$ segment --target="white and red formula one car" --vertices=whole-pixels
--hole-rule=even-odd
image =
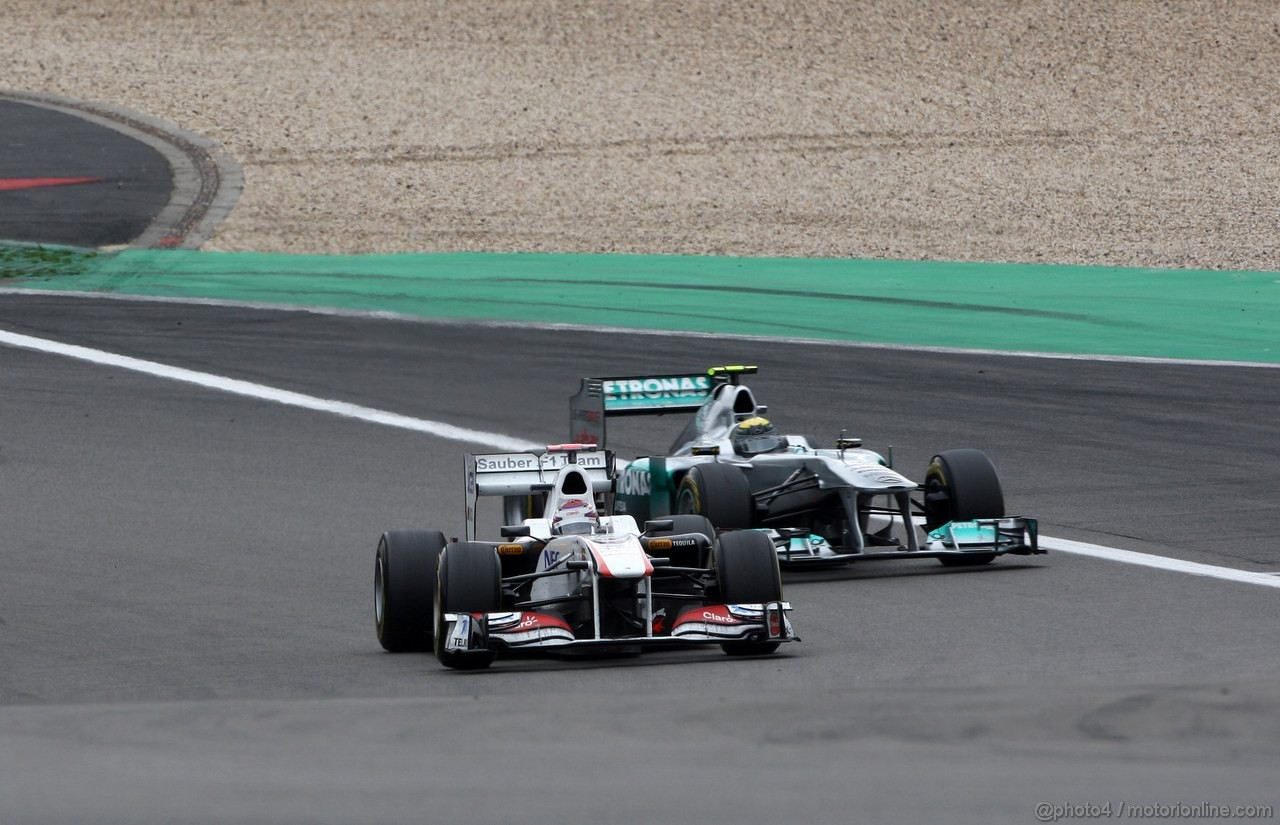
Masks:
[[[776,551],[767,535],[749,530],[715,537],[714,527],[702,516],[675,516],[647,522],[642,532],[628,515],[600,516],[612,510],[614,456],[591,445],[568,444],[549,446],[546,451],[466,456],[467,541],[449,543],[439,530],[402,530],[385,532],[378,545],[375,569],[375,612],[378,639],[387,651],[433,650],[441,663],[455,669],[485,668],[503,652],[623,652],[717,644],[732,656],[773,653],[782,642],[798,641],[788,620]],[[504,496],[508,516],[540,504],[540,515],[501,528],[502,542],[474,541],[478,496]]]

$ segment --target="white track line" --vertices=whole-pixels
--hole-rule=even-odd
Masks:
[[[1236,582],[1280,588],[1280,576],[1267,573],[1254,572],[1193,562],[1167,557],[1045,536],[1040,536],[1040,544],[1046,549],[1134,565]]]
[[[463,428],[443,422],[415,418],[335,400],[325,399],[263,385],[92,349],[0,330],[0,344],[68,357],[100,365],[120,368],[242,396],[341,416],[418,432],[449,440],[480,444],[500,450],[525,450],[540,446],[535,443],[501,434]]]
[[[339,401],[319,398],[258,384],[64,343],[0,330],[0,344],[68,357],[101,365],[120,368],[251,398],[283,404],[418,432],[450,440],[481,444],[504,450],[524,450],[536,448],[538,444],[501,434],[468,429],[437,421],[419,419]],[[1139,566],[1270,587],[1280,587],[1280,576],[1184,561],[1172,558],[1045,536],[1041,536],[1040,543],[1047,549]]]
[[[988,349],[885,343],[812,338],[634,328],[608,325],[444,318],[432,318],[385,310],[359,310],[290,304],[205,298],[130,295],[126,294],[7,287],[0,289],[0,294],[76,298],[248,309],[252,310],[303,313],[342,318],[385,320],[440,326],[606,333],[611,334],[734,341],[945,354],[1032,358],[1058,360],[1161,365],[1280,369],[1280,362],[1265,362],[1116,355],[993,350]]]

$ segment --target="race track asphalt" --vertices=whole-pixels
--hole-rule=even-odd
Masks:
[[[113,128],[79,116],[41,106],[0,98],[0,178],[94,178],[95,182],[5,191],[0,190],[0,240],[93,247],[129,243],[139,236],[166,206],[174,185],[169,163],[156,149]]]
[[[372,633],[372,548],[381,530],[405,525],[461,532],[461,443],[232,396],[51,355],[0,347],[0,822],[1035,822],[1035,804],[1273,804],[1280,757],[1280,668],[1273,651],[1280,606],[1276,590],[1057,554],[956,573],[932,562],[880,563],[786,579],[801,643],[772,658],[742,661],[705,651],[597,661],[508,660],[478,675],[444,671],[428,656],[383,654]],[[873,448],[893,443],[898,469],[918,477],[933,450],[966,445],[986,450],[1001,469],[1010,509],[1041,517],[1045,534],[1250,570],[1280,571],[1267,515],[1280,481],[1276,460],[1280,371],[1081,362],[434,325],[239,309],[0,295],[0,328],[535,441],[563,441],[577,376],[699,369],[722,361],[760,364],[756,393],[782,428],[830,440],[845,426]],[[674,419],[641,419],[614,428],[612,446],[627,455],[663,447],[679,427]]]

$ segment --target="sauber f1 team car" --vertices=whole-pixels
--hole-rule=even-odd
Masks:
[[[706,518],[691,513],[647,521],[642,532],[631,515],[607,515],[612,498],[614,456],[591,445],[569,444],[548,447],[547,451],[466,456],[466,541],[449,543],[439,531],[409,530],[385,532],[378,544],[375,567],[375,614],[378,639],[389,652],[432,648],[442,665],[457,669],[485,668],[502,652],[623,652],[717,644],[732,656],[772,653],[782,642],[797,641],[788,617],[774,545],[763,533],[742,532],[719,537]],[[542,502],[541,514],[501,528],[502,542],[475,541],[479,496],[503,496],[509,501]]]
[[[714,367],[704,374],[585,378],[570,402],[570,424],[574,440],[604,446],[607,420],[613,416],[691,412],[695,414],[665,455],[639,458],[628,463],[616,481],[615,511],[641,520],[692,514],[705,516],[721,531],[754,530],[768,536],[783,566],[824,565],[872,559],[935,558],[949,566],[979,566],[1002,554],[1039,555],[1036,519],[1006,515],[1002,489],[994,466],[984,453],[973,449],[952,449],[935,454],[920,485],[897,472],[883,455],[862,447],[862,439],[839,437],[832,448],[816,448],[803,436],[779,434],[764,416],[767,411],[739,378],[756,372],[755,366]]]

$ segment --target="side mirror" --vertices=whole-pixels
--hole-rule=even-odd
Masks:
[[[500,532],[501,536],[505,538],[510,538],[527,537],[531,535],[530,526],[521,524],[523,525],[505,525],[501,527]]]
[[[655,520],[647,520],[644,525],[644,534],[660,531],[670,531],[674,529],[674,521],[671,519],[659,519]]]
[[[720,453],[720,447],[717,445],[696,445],[691,448],[691,454],[695,456],[718,456]]]
[[[847,438],[841,437],[836,440],[836,448],[842,450],[856,448],[860,448],[862,445],[862,439],[858,438]]]

